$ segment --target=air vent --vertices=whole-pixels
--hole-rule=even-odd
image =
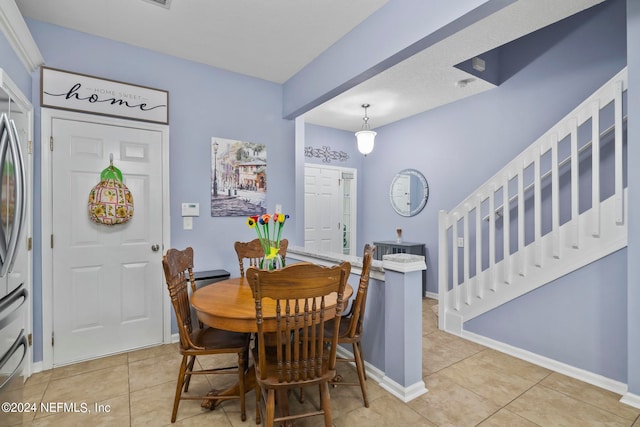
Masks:
[[[169,9],[172,0],[142,0],[168,9]]]

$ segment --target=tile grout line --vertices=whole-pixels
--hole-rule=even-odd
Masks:
[[[553,388],[544,384],[539,385],[544,388],[561,394],[571,399],[573,399],[587,405],[591,406],[591,407],[607,413],[626,421],[626,419],[619,415],[609,410],[596,405],[590,402],[584,400],[577,396],[565,393],[564,391]],[[640,414],[633,419],[629,425],[632,426],[634,422],[640,419]]]

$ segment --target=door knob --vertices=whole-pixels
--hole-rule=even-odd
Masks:
[[[160,247],[159,244],[153,244],[151,247],[152,251],[155,252],[159,251]]]

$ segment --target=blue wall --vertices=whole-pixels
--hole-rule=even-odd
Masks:
[[[28,99],[30,97],[31,89],[31,77],[9,43],[4,36],[0,36],[0,66],[6,74],[18,87],[25,95]]]
[[[368,157],[363,169],[365,200],[360,205],[361,212],[375,212],[376,221],[365,221],[363,238],[368,241],[391,238],[396,227],[402,228],[407,240],[427,243],[427,282],[429,291],[437,292],[437,272],[438,210],[452,208],[626,65],[625,1],[609,1],[506,46],[501,53],[501,68],[510,77],[495,89],[378,129],[376,148]],[[584,330],[582,326],[594,322],[588,308],[598,307],[598,313],[613,308],[618,313],[626,313],[626,294],[620,289],[613,290],[606,306],[599,300],[609,284],[602,281],[602,276],[619,279],[615,286],[626,288],[626,279],[615,272],[625,269],[625,252],[611,255],[611,260],[598,262],[590,266],[591,275],[578,272],[550,287],[555,301],[543,312],[557,320],[558,336],[552,339],[548,336],[548,325],[536,329],[533,316],[528,321],[530,327],[520,332],[514,329],[505,331],[502,325],[531,314],[520,309],[531,300],[534,307],[541,309],[534,295],[527,295],[522,302],[514,302],[465,324],[465,329],[518,346],[521,333],[528,335],[528,348],[542,355],[612,378],[625,381],[626,375],[626,346],[624,341],[613,347],[602,347],[585,359],[578,348],[567,355],[563,337]],[[425,175],[430,184],[430,197],[426,207],[417,217],[403,218],[393,213],[385,190],[395,173],[404,168],[416,168]],[[612,341],[611,330],[626,331],[626,314],[606,317],[583,346],[592,349],[594,342]],[[574,307],[574,283],[582,283],[581,308]],[[609,362],[602,363],[601,359],[610,358]]]
[[[33,20],[26,20],[47,66],[168,90],[170,98],[170,139],[171,247],[193,246],[195,253],[195,270],[223,268],[233,273],[237,272],[237,259],[232,244],[237,240],[248,240],[254,237],[251,230],[246,227],[244,217],[210,217],[210,143],[213,136],[265,144],[267,148],[269,189],[267,205],[270,212],[277,203],[282,204],[285,211],[292,212],[294,205],[294,181],[292,165],[294,161],[294,122],[281,119],[282,101],[282,90],[280,85],[157,53]],[[35,210],[34,301],[36,318],[34,322],[34,361],[42,360],[41,278],[40,263],[40,204]],[[182,230],[181,202],[199,202],[201,207],[201,217],[194,218],[193,231]],[[39,132],[40,110],[36,108],[36,123],[35,152],[38,159],[41,148]],[[34,75],[33,98],[39,99],[39,76]],[[36,183],[40,181],[39,167],[36,167]],[[35,198],[40,199],[39,189],[36,185]],[[292,224],[298,219],[292,214]]]

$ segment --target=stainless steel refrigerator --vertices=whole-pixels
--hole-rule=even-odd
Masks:
[[[14,120],[9,118],[10,112],[1,112],[0,117],[0,292],[0,403],[19,404],[22,400],[22,392],[24,381],[24,369],[28,352],[27,331],[26,332],[28,292],[23,273],[14,274],[13,269],[24,242],[22,242],[27,203],[26,195],[25,166],[18,133]],[[11,411],[7,412],[3,410],[0,416],[0,426],[9,425],[20,422],[22,414]]]

